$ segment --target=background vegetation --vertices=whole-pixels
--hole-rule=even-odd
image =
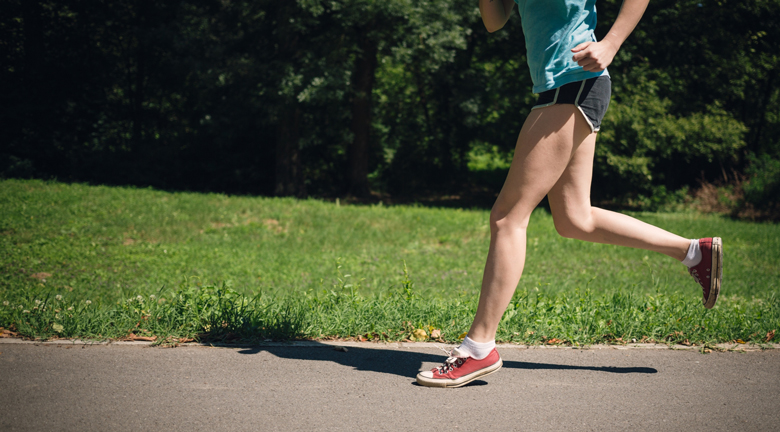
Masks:
[[[0,112],[4,124],[0,142],[0,177],[30,177],[228,193],[331,197],[380,195],[385,198],[451,195],[491,197],[499,188],[519,129],[533,102],[521,27],[516,11],[505,29],[490,36],[484,29],[474,0],[289,0],[183,0],[160,2],[140,0],[4,0],[0,5]],[[686,201],[696,191],[701,207],[751,218],[776,218],[780,208],[780,55],[780,0],[655,0],[611,67],[615,94],[599,140],[593,191],[596,202],[651,210]],[[620,0],[600,0],[598,36],[605,33],[619,11]]]

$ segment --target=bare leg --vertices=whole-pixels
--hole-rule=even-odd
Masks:
[[[486,342],[494,339],[499,322],[513,295],[523,271],[526,245],[526,231],[531,213],[545,195],[550,194],[550,202],[556,227],[562,235],[590,241],[636,247],[661,252],[682,261],[690,241],[629,217],[590,206],[590,188],[596,134],[592,134],[581,114],[573,105],[554,105],[532,111],[521,130],[508,176],[490,215],[491,241],[484,273],[478,309],[468,337],[477,342]]]
[[[574,105],[554,105],[546,108],[533,110],[526,120],[519,135],[512,164],[503,187],[490,214],[491,241],[483,277],[481,293],[477,313],[469,333],[470,339],[480,342],[493,340],[500,320],[515,290],[523,271],[526,246],[526,231],[532,211],[556,183],[566,168],[575,150],[590,135],[590,130]]]
[[[557,231],[565,237],[599,243],[603,243],[644,249],[662,253],[681,261],[685,258],[690,240],[671,233],[623,214],[609,211],[591,206],[590,192],[596,137],[594,132],[578,148],[568,166],[556,184],[550,191],[548,195],[550,206]]]

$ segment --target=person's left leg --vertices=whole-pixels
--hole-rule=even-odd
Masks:
[[[590,133],[590,128],[574,105],[561,104],[533,110],[526,120],[518,137],[514,157],[506,180],[490,214],[491,241],[485,266],[477,311],[468,335],[460,346],[452,350],[450,356],[441,367],[418,373],[417,382],[424,386],[455,387],[464,385],[479,377],[495,372],[501,367],[501,359],[495,348],[495,334],[501,318],[516,288],[522,273],[525,255],[526,232],[532,211],[555,184],[566,169],[575,150]]]

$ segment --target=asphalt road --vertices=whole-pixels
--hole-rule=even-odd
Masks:
[[[254,431],[451,430],[568,430],[771,431],[780,430],[780,350],[740,353],[730,352],[703,354],[693,351],[593,349],[500,349],[504,363],[503,370],[460,389],[427,388],[416,385],[414,377],[419,370],[435,366],[444,360],[444,353],[432,347],[388,348],[373,344],[348,347],[348,352],[335,351],[333,346],[248,348],[105,346],[0,344],[0,431],[250,430]]]

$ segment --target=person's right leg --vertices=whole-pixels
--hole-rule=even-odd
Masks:
[[[590,199],[590,192],[595,146],[595,133],[577,148],[568,166],[548,195],[550,206],[557,231],[563,236],[586,241],[618,245],[654,251],[665,254],[689,265],[689,271],[703,291],[703,303],[706,308],[713,308],[719,295],[722,275],[722,242],[720,238],[706,238],[695,241],[687,239],[631,217],[591,206]]]
[[[590,198],[596,135],[594,133],[577,149],[568,166],[548,195],[549,202],[556,229],[564,237],[593,242],[645,249],[665,254],[679,261],[684,260],[691,240],[669,232],[626,215],[591,206]]]

